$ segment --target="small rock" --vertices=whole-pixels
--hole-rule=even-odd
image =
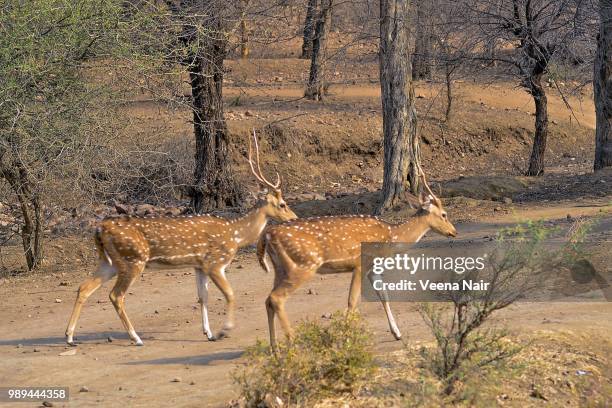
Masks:
[[[62,301],[62,299],[58,298],[56,298],[55,301],[55,303],[61,303]]]
[[[59,286],[69,286],[69,282],[65,281],[63,281],[59,283]]]
[[[494,210],[496,212],[498,212],[502,210],[502,208],[500,207],[495,207]]]
[[[111,343],[115,340],[114,339],[112,336],[108,336],[107,339],[108,342]]]
[[[307,294],[312,295],[317,295],[317,292],[312,289],[308,289]]]
[[[243,265],[239,264],[237,266],[236,264],[236,269],[243,269]]]
[[[179,377],[175,377],[171,382],[173,382],[177,383],[182,381],[183,380]]]
[[[42,406],[47,407],[52,407],[55,405],[51,402],[47,401],[43,401],[42,404]]]
[[[35,349],[34,347],[33,352],[38,353],[36,352],[40,352],[40,349],[36,348]]]
[[[513,200],[509,197],[504,197],[503,200],[504,204],[512,204]]]
[[[89,388],[85,386],[84,386],[80,388],[79,392],[89,392]]]
[[[71,356],[76,355],[77,351],[77,349],[76,348],[72,348],[59,354],[61,356]]]
[[[126,205],[118,203],[114,203],[115,210],[116,210],[118,214],[129,214],[130,210],[130,207]]]
[[[159,312],[160,311],[156,310],[155,309],[154,314],[159,314]]]
[[[195,385],[195,382],[194,381],[190,381],[189,385]]]
[[[17,348],[21,348],[24,346],[21,344],[19,344],[15,347]]]
[[[244,112],[244,115],[247,117],[252,117],[253,115],[254,114],[250,111],[248,110]]]
[[[332,315],[331,313],[326,313],[321,316],[321,317],[325,319],[331,319]]]
[[[573,217],[569,214],[567,214],[566,219],[569,221],[573,221]]]

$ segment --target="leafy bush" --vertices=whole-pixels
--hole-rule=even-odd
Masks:
[[[240,388],[240,394],[247,406],[264,406],[302,404],[332,395],[354,392],[374,373],[375,367],[371,351],[372,335],[358,314],[336,313],[326,327],[312,321],[304,321],[297,327],[294,338],[280,343],[276,353],[272,352],[268,344],[260,341],[246,351],[247,363],[233,373],[234,381]]]
[[[572,226],[566,236],[562,238],[560,250],[553,250],[546,245],[558,231],[539,222],[526,222],[515,227],[501,230],[498,235],[495,249],[489,255],[489,285],[486,291],[453,291],[448,297],[449,304],[422,304],[418,310],[435,338],[437,347],[433,350],[423,350],[423,356],[426,364],[436,376],[445,382],[444,394],[449,395],[454,391],[455,382],[463,380],[467,373],[478,373],[493,366],[502,366],[505,361],[519,352],[521,348],[508,340],[506,331],[493,328],[480,328],[496,311],[504,308],[527,296],[539,293],[543,282],[558,274],[559,269],[570,267],[580,260],[585,260],[586,253],[583,248],[584,239],[591,225],[580,221]],[[469,279],[476,275],[469,271],[461,279]]]

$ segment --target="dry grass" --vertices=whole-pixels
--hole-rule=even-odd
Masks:
[[[609,339],[602,337],[600,343],[593,343],[593,333],[539,331],[529,335],[518,335],[513,342],[523,350],[514,357],[501,369],[492,368],[486,371],[474,372],[462,380],[453,394],[447,397],[441,396],[444,385],[427,369],[421,356],[423,349],[434,349],[434,343],[417,343],[386,356],[381,367],[368,386],[363,388],[358,396],[346,396],[330,398],[320,403],[318,407],[344,406],[357,407],[387,407],[391,406],[414,407],[437,407],[444,406],[477,407],[505,406],[518,407],[556,406],[577,407],[602,407],[609,406],[612,393],[612,383],[610,377],[610,362],[608,357],[612,344]]]

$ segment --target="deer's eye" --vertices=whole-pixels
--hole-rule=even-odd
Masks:
[[[279,207],[284,209],[285,208],[287,207],[285,203],[281,203],[280,202]]]
[[[442,216],[445,220],[447,218],[447,214],[446,213],[442,213]]]

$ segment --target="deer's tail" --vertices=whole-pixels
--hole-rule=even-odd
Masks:
[[[270,272],[268,264],[266,260],[267,253],[268,233],[264,232],[261,236],[257,244],[257,256],[259,263],[266,273]]]
[[[105,248],[104,243],[101,236],[102,232],[102,228],[99,226],[95,229],[94,236],[94,240],[99,257],[100,260],[105,260],[109,263],[108,264],[112,265],[112,261],[108,253]]]

